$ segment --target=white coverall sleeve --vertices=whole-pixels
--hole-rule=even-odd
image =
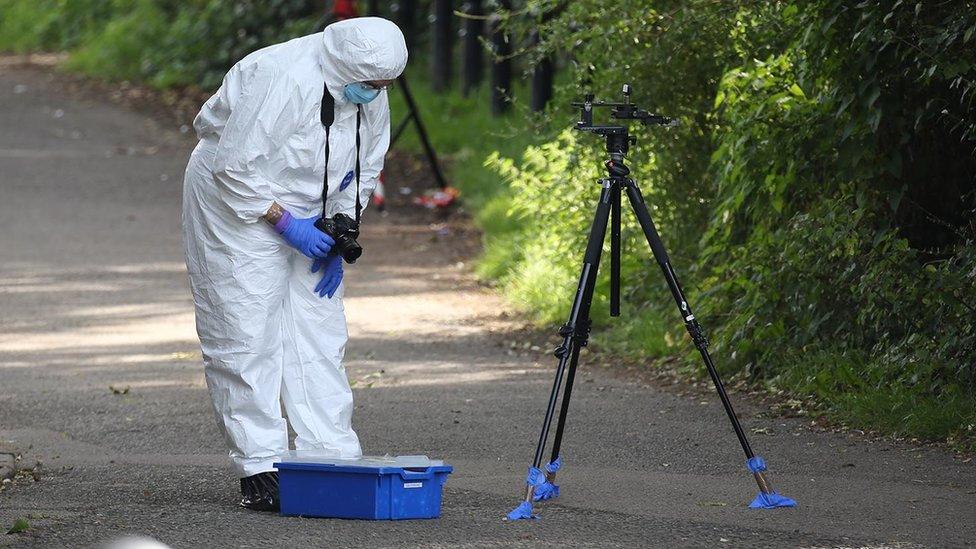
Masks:
[[[384,92],[374,101],[379,108],[375,109],[371,120],[364,118],[362,129],[362,144],[360,172],[360,195],[361,205],[364,211],[376,186],[384,166],[385,157],[389,148],[391,135],[390,114],[387,92]],[[355,186],[353,182],[346,190],[329,201],[327,215],[331,217],[337,213],[343,213],[355,219]]]
[[[247,223],[254,223],[264,215],[274,201],[270,183],[258,167],[272,152],[282,145],[287,137],[296,128],[295,119],[298,104],[297,85],[287,76],[272,66],[258,66],[246,77],[240,95],[231,107],[231,112],[221,133],[213,165],[214,176],[222,198],[240,220]]]

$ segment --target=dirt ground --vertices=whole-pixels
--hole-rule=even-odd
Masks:
[[[203,376],[180,242],[181,175],[194,139],[172,120],[125,106],[50,69],[0,64],[0,387],[0,472],[19,472],[0,489],[0,547],[95,547],[123,535],[147,535],[173,547],[647,547],[651,546],[850,547],[962,547],[976,544],[976,468],[941,449],[809,429],[808,420],[778,417],[754,402],[736,400],[755,447],[766,457],[774,486],[801,503],[797,509],[756,511],[745,508],[756,490],[716,397],[647,385],[583,362],[565,441],[561,499],[537,507],[541,520],[510,523],[501,519],[521,498],[555,363],[549,352],[556,338],[528,331],[497,295],[470,275],[480,240],[463,216],[441,216],[413,207],[401,187],[417,192],[431,184],[413,159],[395,154],[387,174],[391,205],[385,215],[371,208],[365,217],[363,260],[347,271],[346,309],[352,334],[346,360],[356,399],[355,425],[368,454],[425,454],[446,460],[456,468],[445,488],[442,518],[433,521],[375,522],[287,518],[237,508],[237,486],[215,425]],[[28,521],[26,531],[2,536],[19,518]]]

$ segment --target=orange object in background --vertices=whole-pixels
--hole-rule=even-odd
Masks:
[[[453,187],[446,187],[442,189],[432,189],[425,192],[424,195],[414,198],[414,204],[420,205],[430,209],[434,209],[445,208],[453,204],[460,194],[459,190]]]

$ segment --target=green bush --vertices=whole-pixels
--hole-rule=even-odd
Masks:
[[[73,52],[68,63],[68,68],[113,80],[143,80],[151,77],[152,58],[169,30],[165,15],[156,2],[149,0],[136,0],[126,9],[122,9],[103,27],[90,35],[83,45]]]
[[[976,390],[976,250],[976,128],[976,59],[966,53],[976,44],[976,12],[960,4],[812,2],[678,2],[635,0],[617,4],[578,0],[547,22],[542,15],[555,3],[529,2],[539,20],[509,19],[510,28],[526,37],[538,25],[547,39],[532,55],[563,51],[572,57],[575,81],[559,92],[562,101],[586,88],[607,98],[624,80],[634,83],[638,102],[680,117],[685,125],[677,131],[636,132],[641,142],[630,160],[705,327],[710,328],[720,366],[726,374],[741,373],[816,399],[836,418],[905,434],[972,444]],[[493,159],[489,164],[511,183],[512,210],[522,230],[499,241],[525,253],[506,254],[488,247],[488,258],[512,257],[506,268],[493,267],[512,297],[547,323],[561,318],[570,299],[593,203],[600,142],[563,134],[513,160]],[[655,356],[676,351],[662,344],[667,325],[677,342],[681,329],[655,267],[631,226],[625,255],[628,301],[638,309],[623,327],[649,323],[643,335],[658,342],[609,340],[613,349]],[[594,308],[598,325],[606,318]]]
[[[823,1],[790,10],[797,39],[782,52],[726,72],[716,99],[712,172],[718,190],[700,261],[710,267],[710,311],[726,311],[718,341],[735,350],[732,367],[755,369],[756,375],[775,376],[791,365],[790,354],[828,349],[839,355],[860,352],[869,357],[860,362],[865,378],[874,380],[875,388],[910,387],[917,396],[937,397],[961,391],[973,394],[976,357],[973,245],[976,229],[971,222],[976,200],[973,118],[972,82],[976,61],[957,59],[976,26],[976,15],[945,9],[931,12],[899,2],[884,10],[872,2],[849,7],[843,2]],[[946,113],[962,113],[962,118],[949,124]],[[856,387],[838,386],[839,392],[856,392]],[[937,43],[946,50],[937,52],[928,45]]]
[[[22,51],[41,50],[66,50],[70,52],[69,68],[100,78],[146,82],[159,87],[186,86],[191,85],[211,89],[219,85],[223,75],[234,62],[260,47],[313,32],[314,23],[322,11],[322,4],[313,0],[279,0],[272,2],[253,0],[0,0],[0,50]]]
[[[10,51],[21,53],[39,50],[56,51],[71,49],[77,46],[91,33],[101,28],[111,19],[115,5],[112,1],[100,0],[0,0],[0,51]]]

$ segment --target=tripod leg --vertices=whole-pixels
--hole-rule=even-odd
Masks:
[[[398,80],[398,84],[406,101],[417,130],[425,153],[432,171],[440,188],[447,188],[448,184],[441,170],[437,156],[430,142],[424,125],[421,119],[414,99],[407,83],[406,77],[401,75]]]
[[[708,350],[708,342],[683,293],[666,251],[647,208],[644,198],[635,182],[629,181],[626,187],[628,198],[642,228],[651,250],[663,273],[673,297],[680,311],[687,330],[700,354],[741,446],[747,458],[747,466],[753,474],[761,492],[749,507],[777,507],[796,506],[794,501],[779,495],[771,489],[763,473],[766,469],[763,459],[755,455],[733,408],[723,384]]]
[[[610,317],[618,317],[620,313],[620,271],[621,249],[620,245],[621,229],[621,192],[620,185],[614,185],[611,207],[611,255],[610,266],[611,270],[610,281]]]
[[[392,149],[405,129],[413,119],[414,114],[411,112],[399,123],[396,129],[393,133],[391,138],[389,147]]]
[[[507,516],[509,520],[532,518],[532,502],[535,496],[536,488],[544,484],[543,474],[540,469],[564,374],[569,364],[570,370],[560,412],[556,438],[560,441],[565,423],[580,347],[585,346],[590,329],[589,312],[611,208],[612,189],[617,183],[607,180],[604,185],[589,236],[577,289],[568,322],[559,330],[564,342],[553,352],[559,358],[555,377],[533,462],[526,479],[525,500]]]
[[[557,458],[553,456],[553,463],[545,465],[545,474],[541,466],[544,452],[556,405],[561,384],[565,375],[567,363],[569,364],[569,371],[564,396],[561,404],[554,449],[558,447],[564,425],[568,402],[566,395],[570,394],[575,375],[576,362],[578,358],[579,348],[577,344],[571,341],[566,341],[573,336],[564,336],[564,342],[554,352],[559,359],[556,370],[556,374],[543,424],[532,465],[529,470],[526,480],[526,490],[524,502],[509,515],[509,519],[529,517],[512,515],[528,506],[528,515],[531,516],[531,502],[549,499],[558,495],[558,488],[552,482],[556,468],[553,464]],[[570,331],[568,323],[559,330],[561,335]],[[572,347],[571,356],[567,359],[567,347]]]
[[[535,489],[535,501],[548,500],[559,496],[559,487],[555,483],[556,475],[561,466],[560,449],[581,349],[587,343],[590,321],[589,311],[592,300],[592,293],[595,286],[596,271],[594,271],[588,290],[590,294],[584,298],[583,304],[585,308],[580,315],[586,323],[585,332],[572,348],[567,377],[549,463],[545,467],[545,482]],[[621,227],[621,190],[619,182],[611,179],[610,196],[611,269],[610,282],[611,316],[619,316],[620,231]],[[584,262],[592,259],[594,265],[599,265],[601,248],[592,249],[588,245],[588,254]],[[604,238],[602,234],[598,240],[602,244]]]
[[[551,451],[550,462],[544,466],[545,476],[545,482],[535,487],[533,500],[538,501],[549,500],[559,496],[559,487],[555,483],[556,474],[561,467],[560,449],[577,368],[581,349],[585,342],[577,342],[572,348],[564,393],[561,401],[558,421]],[[589,320],[587,315],[587,332],[588,330]]]

